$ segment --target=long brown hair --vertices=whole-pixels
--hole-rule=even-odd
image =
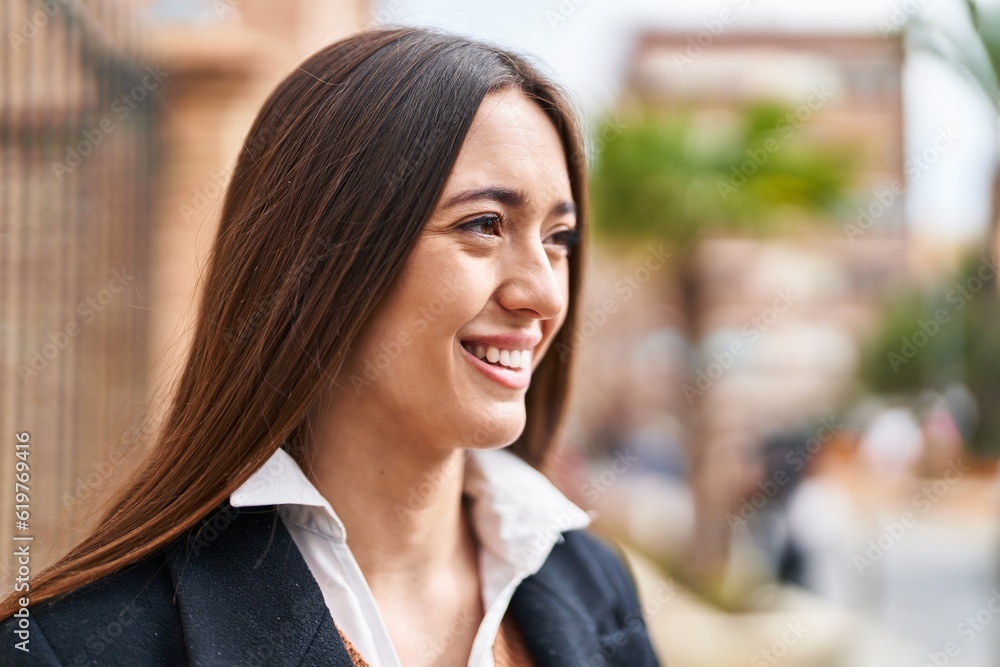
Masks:
[[[32,606],[82,586],[166,547],[216,508],[282,445],[301,463],[307,416],[324,383],[337,376],[356,335],[393,287],[422,228],[441,194],[473,118],[486,94],[515,86],[537,101],[554,124],[563,142],[580,231],[585,232],[585,161],[580,133],[566,97],[525,59],[494,46],[431,28],[393,28],[360,33],[319,50],[282,81],[265,102],[247,136],[225,196],[221,220],[210,258],[190,352],[156,442],[132,476],[113,495],[95,529],[61,559],[34,577],[29,595]],[[570,295],[566,322],[536,370],[526,396],[527,422],[512,450],[529,463],[540,468],[565,418],[584,245],[582,241],[570,256]],[[15,594],[0,602],[0,620],[17,610]]]

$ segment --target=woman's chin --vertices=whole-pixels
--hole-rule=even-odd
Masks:
[[[491,410],[480,411],[471,416],[472,424],[471,430],[472,438],[465,438],[468,448],[475,449],[494,449],[501,448],[513,443],[522,433],[526,424],[526,414],[522,400],[516,405],[509,402],[496,402]]]

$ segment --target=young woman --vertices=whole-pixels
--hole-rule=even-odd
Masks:
[[[562,94],[521,57],[469,39],[428,29],[406,28],[360,33],[317,52],[282,82],[265,103],[248,135],[228,189],[204,288],[193,345],[158,443],[113,501],[96,529],[65,557],[3,602],[0,657],[16,664],[65,665],[567,665],[656,665],[632,580],[613,550],[583,530],[590,519],[539,472],[563,422],[573,350],[570,335],[577,315],[585,224],[585,165],[577,126]]]

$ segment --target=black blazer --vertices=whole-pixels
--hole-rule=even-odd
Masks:
[[[233,508],[225,504],[182,538],[162,551],[65,595],[30,609],[30,654],[15,648],[16,617],[0,623],[0,664],[8,665],[223,666],[277,665],[351,667],[350,657],[334,625],[320,589],[274,506]],[[539,667],[657,667],[632,581],[617,555],[605,544],[585,531],[564,532],[565,541],[556,545],[539,572],[523,581],[512,598],[510,611]]]

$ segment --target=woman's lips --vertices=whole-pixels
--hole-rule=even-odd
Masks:
[[[525,389],[530,385],[531,373],[531,368],[514,369],[499,365],[494,365],[478,358],[459,343],[458,345],[462,353],[478,371],[488,378],[503,386],[513,389]]]

